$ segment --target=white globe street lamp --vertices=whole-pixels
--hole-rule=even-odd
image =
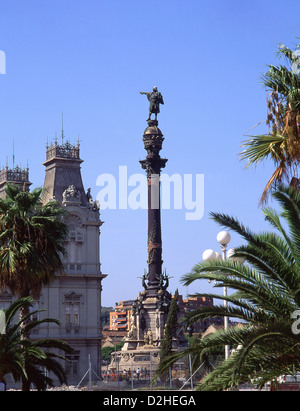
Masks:
[[[218,233],[217,237],[217,241],[222,245],[226,245],[230,242],[231,238],[230,234],[226,231],[222,231]]]
[[[208,261],[218,260],[222,259],[222,257],[220,253],[216,252],[215,251],[211,249],[208,249],[204,251],[202,255],[203,260],[207,262]],[[209,283],[211,283],[211,280],[208,280]],[[216,281],[213,282],[216,284]]]
[[[222,260],[222,257],[220,253],[219,252],[215,252],[215,260]]]
[[[202,257],[204,261],[210,261],[215,259],[216,255],[215,251],[211,249],[208,249],[203,252]]]
[[[222,257],[221,254],[210,249],[204,251],[202,256],[204,261],[209,261],[222,259],[225,260],[227,259],[227,246],[231,239],[231,238],[230,234],[226,231],[220,231],[217,236],[217,240],[220,244],[222,252]],[[230,348],[227,344],[225,347],[225,360],[229,358],[230,354]],[[224,329],[227,330],[229,325],[229,319],[228,317],[224,317]],[[232,249],[228,251],[228,258],[234,254],[234,249]],[[227,297],[227,288],[228,287],[224,286],[224,297]],[[227,308],[228,304],[227,300],[224,299],[224,307]],[[236,260],[232,258],[233,261],[237,261]]]

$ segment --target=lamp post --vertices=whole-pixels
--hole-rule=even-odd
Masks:
[[[227,258],[227,246],[231,239],[231,237],[229,233],[225,231],[221,231],[217,236],[217,240],[220,244],[222,252],[221,256],[220,253],[216,252],[213,250],[209,249],[204,251],[202,256],[204,261],[208,261],[221,259],[226,260]],[[230,353],[230,346],[226,344],[225,349],[225,360],[229,359]],[[227,330],[228,328],[229,323],[229,319],[226,315],[226,317],[224,317],[224,329]],[[227,297],[228,293],[227,292],[227,286],[224,286],[224,297]],[[228,307],[228,303],[226,299],[224,299],[224,307],[226,308]],[[228,253],[232,254],[234,250],[229,250]]]

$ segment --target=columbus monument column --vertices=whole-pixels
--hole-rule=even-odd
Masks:
[[[160,173],[167,163],[167,159],[159,157],[164,139],[162,132],[158,127],[157,115],[160,111],[160,104],[164,104],[163,97],[155,86],[152,92],[140,92],[146,95],[150,103],[149,110],[148,125],[145,130],[143,136],[144,147],[147,153],[146,158],[140,162],[147,175],[148,195],[148,232],[147,239],[148,255],[147,268],[142,277],[142,285],[144,289],[134,303],[130,328],[123,349],[118,353],[113,353],[110,368],[122,370],[127,369],[132,366],[134,371],[139,368],[156,371],[159,361],[159,355],[161,342],[164,336],[164,330],[172,296],[168,291],[169,277],[162,269],[162,255],[161,214],[160,193]],[[174,331],[173,350],[179,349],[181,338],[175,336],[177,331]],[[151,119],[151,114],[155,114],[155,119]]]
[[[160,92],[154,87],[152,92],[141,92],[141,94],[146,94],[150,102],[149,111],[149,116],[147,120],[148,126],[145,130],[143,136],[144,147],[147,153],[145,160],[140,161],[141,166],[145,170],[147,175],[148,197],[148,234],[147,238],[148,258],[148,269],[142,277],[144,290],[134,306],[134,312],[136,316],[137,338],[145,343],[149,340],[147,336],[149,334],[154,345],[158,347],[163,337],[164,329],[171,299],[171,295],[167,290],[169,282],[169,278],[167,274],[163,272],[162,267],[163,262],[162,257],[161,213],[160,192],[160,179],[161,169],[165,167],[167,159],[161,158],[160,153],[164,139],[162,132],[158,127],[157,115],[160,111],[160,104],[164,104],[163,98]],[[151,114],[155,114],[155,119],[151,119]],[[145,344],[139,343],[140,348]]]
[[[142,168],[146,170],[147,175],[148,195],[148,270],[147,279],[148,283],[146,289],[148,297],[152,296],[152,297],[156,296],[161,287],[162,279],[162,249],[161,226],[160,190],[160,177],[161,169],[165,167],[167,160],[160,157],[159,153],[162,148],[162,144],[164,139],[161,131],[158,127],[158,121],[149,119],[148,121],[148,127],[145,129],[143,138],[144,146],[147,152],[147,155],[145,160],[140,161]]]

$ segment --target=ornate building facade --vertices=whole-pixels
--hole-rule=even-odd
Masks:
[[[59,319],[61,323],[59,327],[42,327],[39,331],[40,336],[61,338],[67,341],[73,348],[74,352],[69,358],[70,362],[66,364],[69,384],[77,384],[87,371],[90,357],[92,369],[96,375],[101,375],[101,303],[102,280],[107,276],[101,272],[100,255],[100,228],[103,223],[100,218],[100,207],[98,202],[93,201],[90,188],[85,192],[81,175],[80,145],[73,145],[68,142],[58,146],[57,142],[47,147],[45,167],[45,177],[42,198],[43,204],[52,199],[57,199],[68,211],[67,223],[69,227],[69,238],[66,245],[66,256],[64,260],[65,271],[63,275],[58,275],[49,286],[43,288],[38,306],[46,311],[47,316]]]
[[[34,308],[44,310],[38,314],[40,319],[47,317],[58,319],[61,325],[43,324],[32,333],[32,338],[59,338],[68,342],[74,350],[73,354],[68,356],[69,362],[63,362],[68,379],[69,385],[77,385],[88,370],[90,359],[94,377],[101,374],[101,302],[102,280],[107,276],[101,272],[100,255],[100,228],[103,223],[100,218],[100,207],[98,202],[93,201],[90,188],[85,192],[81,176],[80,146],[68,143],[60,144],[56,142],[46,148],[45,177],[42,195],[42,203],[45,204],[55,198],[68,211],[66,219],[69,227],[69,238],[65,245],[66,255],[63,260],[64,266],[64,273],[56,276],[48,286],[42,288],[41,295]],[[12,169],[5,167],[0,174],[0,199],[5,197],[5,187],[7,183],[17,184],[28,191],[31,184],[29,180],[29,170],[16,167]],[[0,289],[0,309],[6,308],[14,298],[9,291]]]

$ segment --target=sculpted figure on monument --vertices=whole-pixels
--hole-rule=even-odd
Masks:
[[[157,277],[159,280],[160,289],[164,291],[166,291],[169,285],[169,281],[170,277],[168,276],[166,272],[164,273],[158,274]]]
[[[156,86],[155,85],[152,92],[140,92],[140,94],[141,94],[147,95],[147,97],[150,103],[149,110],[149,116],[147,120],[147,121],[151,119],[151,114],[154,113],[155,115],[155,120],[157,120],[157,115],[160,111],[160,104],[164,104],[163,96],[162,95],[158,90]]]
[[[92,196],[91,193],[91,188],[88,188],[86,195],[86,198],[87,196],[89,206],[92,210],[97,211],[95,210],[100,210],[100,204],[98,200],[96,200],[94,201]]]
[[[146,282],[148,279],[148,274],[145,270],[144,273],[142,277],[137,277],[142,279],[142,283],[143,287],[146,291],[147,287],[147,283]]]
[[[150,330],[146,333],[145,331],[144,336],[144,343],[147,345],[153,345],[153,334],[151,330]]]
[[[129,331],[127,336],[129,339],[133,339],[136,338],[136,327],[132,322],[131,327]]]
[[[133,306],[132,310],[132,314],[134,315],[140,312],[142,308],[142,303],[140,299],[138,298],[137,298],[134,303]]]

